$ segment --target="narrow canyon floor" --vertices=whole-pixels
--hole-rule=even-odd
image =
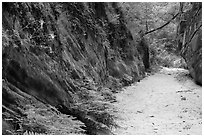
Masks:
[[[154,134],[159,135],[198,135],[202,134],[202,87],[194,83],[192,79],[188,75],[188,71],[183,69],[171,68],[167,68],[163,67],[160,71],[152,75],[147,76],[141,81],[123,89],[122,91],[116,94],[117,102],[113,103],[117,110],[116,119],[116,123],[120,126],[114,129],[113,128],[113,133],[119,135],[150,135]]]

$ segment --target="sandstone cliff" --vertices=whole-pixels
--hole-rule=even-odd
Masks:
[[[127,85],[142,78],[144,73],[144,66],[136,47],[138,45],[134,41],[130,32],[126,27],[122,12],[116,3],[2,3],[2,63],[3,68],[2,72],[3,90],[2,88],[3,108],[2,112],[3,120],[3,134],[24,134],[28,132],[47,134],[111,134],[109,129],[112,124],[112,117],[108,110],[108,104],[115,99],[112,94],[118,87]]]
[[[191,75],[198,84],[202,84],[202,3],[198,3],[194,2],[193,4],[192,2],[192,8],[188,11],[182,14],[181,16],[181,20],[179,25],[178,34],[179,32],[178,43],[178,47],[181,52],[182,57],[184,58],[187,64],[189,71]]]

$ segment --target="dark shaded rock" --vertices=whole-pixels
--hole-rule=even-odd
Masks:
[[[144,66],[146,71],[148,71],[149,67],[150,69],[149,53],[149,48],[148,44],[143,36],[141,36],[141,39],[138,46],[138,50],[140,54],[143,61]]]
[[[2,61],[3,71],[2,69],[3,88],[2,93],[4,110],[2,114],[6,117],[29,119],[25,112],[31,110],[25,106],[38,106],[35,104],[51,105],[56,108],[62,113],[71,115],[76,117],[86,125],[85,129],[88,134],[111,134],[108,126],[112,122],[109,113],[104,113],[107,108],[102,104],[98,106],[102,107],[99,114],[91,113],[93,110],[96,111],[96,102],[99,100],[111,99],[107,97],[104,99],[99,90],[98,92],[96,87],[107,87],[114,91],[123,85],[128,85],[143,77],[145,68],[138,52],[134,41],[130,32],[127,28],[124,21],[123,13],[117,5],[117,3],[38,3],[4,3],[2,5]],[[35,131],[41,132],[39,128],[41,127],[44,133],[43,125],[39,125],[33,121],[35,126],[31,129],[37,128]],[[17,133],[18,128],[12,128],[11,131]],[[96,91],[94,98],[91,91],[92,90]],[[6,128],[11,127],[4,123]],[[24,126],[24,128],[29,129],[29,127]],[[106,120],[111,122],[103,122]],[[23,127],[19,127],[24,131]],[[21,124],[24,123],[19,120]],[[15,123],[11,123],[13,126]]]
[[[188,11],[184,13],[183,14],[180,23],[178,27],[179,40],[178,41],[178,48],[181,52],[182,57],[184,58],[187,64],[187,67],[189,71],[191,76],[192,76],[196,83],[202,85],[202,27],[201,29],[202,23],[202,3],[196,2],[194,2],[190,4],[192,4],[192,8]]]

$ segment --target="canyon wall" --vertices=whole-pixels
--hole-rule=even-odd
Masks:
[[[202,85],[202,3],[194,2],[192,4],[191,2],[192,7],[191,9],[184,13],[182,13],[180,22],[178,30],[179,35],[178,40],[178,47],[181,52],[181,56],[185,59],[186,62],[191,76],[192,76],[196,83]]]
[[[130,84],[141,79],[144,75],[145,69],[141,58],[136,48],[138,43],[134,41],[132,36],[125,23],[122,12],[116,3],[2,3],[2,86],[2,100],[3,134],[23,134],[28,131],[30,132],[44,134],[76,134],[75,132],[84,134],[112,134],[109,130],[112,120],[111,114],[108,111],[108,103],[114,100],[113,92],[117,92],[117,89]],[[49,119],[55,119],[60,123],[49,124]],[[63,122],[59,122],[59,118],[63,118]],[[68,119],[66,115],[70,116]]]

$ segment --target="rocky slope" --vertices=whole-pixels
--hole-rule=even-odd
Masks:
[[[87,134],[112,134],[109,129],[114,123],[109,106],[110,102],[114,100],[113,92],[119,87],[127,85],[142,78],[145,70],[142,60],[137,50],[137,46],[130,32],[126,27],[122,12],[116,3],[2,3],[2,84],[2,100],[3,98],[2,108],[3,126],[2,130],[3,134]]]
[[[202,3],[199,3],[196,2],[192,3],[192,8],[188,11],[184,13],[181,15],[181,19],[178,30],[179,35],[178,40],[178,47],[181,52],[182,57],[184,58],[186,62],[191,75],[198,84],[202,84]]]

